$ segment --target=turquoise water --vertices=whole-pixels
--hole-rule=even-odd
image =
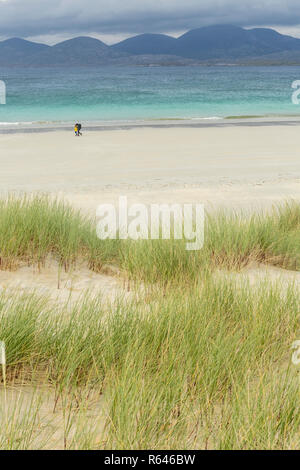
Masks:
[[[291,100],[292,92],[291,85],[294,80],[300,80],[300,67],[200,67],[131,67],[63,68],[0,68],[0,80],[6,81],[7,93],[7,105],[0,105],[0,123],[37,122],[110,121],[180,118],[222,118],[230,116],[261,115],[300,115],[300,106],[293,105]]]

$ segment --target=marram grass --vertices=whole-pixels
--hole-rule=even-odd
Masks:
[[[219,213],[206,215],[204,248],[198,252],[186,252],[184,241],[101,241],[96,237],[95,222],[63,202],[44,196],[9,197],[0,201],[0,268],[13,270],[24,264],[42,266],[50,259],[55,259],[61,268],[68,270],[85,262],[92,270],[100,271],[104,264],[116,264],[125,276],[143,283],[143,289],[130,300],[121,298],[109,304],[88,291],[75,303],[55,306],[50,299],[35,293],[25,294],[0,293],[0,340],[5,342],[7,355],[6,384],[0,385],[0,449],[62,448],[67,449],[298,449],[300,444],[300,385],[295,366],[291,362],[291,345],[299,336],[300,294],[296,286],[264,281],[251,286],[246,282],[215,278],[214,268],[239,270],[255,261],[298,271],[300,264],[300,204],[291,203],[275,208],[267,214],[250,215]]]
[[[58,307],[55,312],[51,302],[34,294],[10,297],[2,293],[0,307],[0,337],[6,342],[8,354],[7,376],[8,388],[14,383],[15,377],[22,374],[30,384],[39,374],[54,392],[53,407],[54,414],[65,402],[67,393],[72,399],[71,408],[73,419],[77,412],[91,408],[90,393],[103,401],[103,414],[94,424],[103,425],[103,435],[100,440],[93,436],[90,422],[85,429],[90,438],[83,444],[89,448],[129,449],[226,448],[259,448],[263,449],[292,448],[299,446],[300,392],[296,371],[291,363],[291,345],[297,337],[299,317],[299,291],[291,286],[283,290],[281,286],[264,283],[254,288],[245,283],[236,284],[228,281],[217,281],[208,276],[190,289],[170,289],[167,293],[157,290],[144,302],[119,301],[112,304],[108,314],[100,299],[86,297],[73,306]],[[5,449],[5,430],[0,428],[0,442]],[[32,433],[38,433],[38,427],[32,422]],[[0,419],[4,419],[3,406]],[[10,447],[18,446],[11,441]]]
[[[42,268],[49,256],[56,260],[59,264],[67,270],[79,261],[85,260],[91,269],[96,271],[100,269],[106,257],[107,244],[105,245],[98,240],[93,222],[64,202],[45,196],[26,196],[20,197],[11,196],[0,200],[0,268],[4,270],[11,270],[16,269],[23,263],[30,265],[35,264]]]
[[[96,221],[87,217],[64,202],[44,196],[28,196],[20,197],[11,196],[0,200],[0,269],[7,270],[16,269],[23,264],[43,266],[49,256],[54,259],[67,270],[81,262],[86,262],[91,270],[100,271],[104,264],[111,263],[118,265],[124,272],[132,278],[149,282],[189,281],[197,279],[200,271],[208,268],[219,267],[230,269],[240,269],[254,261],[280,266],[287,269],[299,270],[300,264],[300,204],[295,202],[276,207],[268,214],[245,215],[240,213],[226,214],[222,212],[206,215],[205,236],[204,249],[194,252],[185,251],[185,240],[154,240],[150,241],[98,240],[96,232]]]

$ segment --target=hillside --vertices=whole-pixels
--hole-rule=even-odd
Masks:
[[[244,29],[240,27],[228,25],[216,25],[192,30],[177,38],[161,34],[142,34],[125,40],[117,44],[110,46],[97,39],[89,37],[79,37],[64,41],[52,46],[32,42],[18,38],[10,39],[0,42],[0,66],[91,66],[115,64],[120,65],[184,65],[202,63],[231,63],[254,64],[300,64],[300,39],[295,38],[281,34],[271,29],[264,28]]]
[[[45,53],[52,48],[44,44],[35,43],[18,38],[13,38],[0,42],[0,65],[27,65],[32,59],[34,57],[42,53]]]
[[[117,50],[126,50],[127,53],[134,54],[147,54],[150,49],[152,54],[163,53],[159,51],[165,51],[169,54],[192,59],[204,60],[221,59],[238,59],[242,58],[263,56],[269,54],[280,53],[284,51],[300,51],[300,39],[282,35],[272,29],[258,28],[247,30],[236,26],[226,25],[217,25],[195,29],[188,32],[176,39],[161,35],[142,35],[131,38],[113,46]]]
[[[60,43],[41,52],[30,59],[29,65],[70,65],[96,65],[105,63],[111,59],[121,58],[125,54],[114,50],[98,39],[87,37],[78,37]]]

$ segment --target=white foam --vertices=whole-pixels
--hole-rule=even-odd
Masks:
[[[0,122],[0,126],[12,126],[27,125],[31,125],[34,123],[32,122]]]
[[[197,117],[189,118],[187,119],[194,120],[201,120],[199,121],[206,120],[221,120],[224,118],[217,116],[210,116],[208,117]]]

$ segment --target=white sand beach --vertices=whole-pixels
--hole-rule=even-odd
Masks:
[[[108,130],[96,132],[84,132],[83,138],[76,138],[71,130],[40,133],[0,134],[0,193],[10,191],[47,192],[66,197],[78,207],[94,210],[99,203],[115,201],[121,193],[134,201],[153,202],[202,202],[212,207],[257,208],[265,207],[292,198],[300,200],[300,153],[299,144],[300,126],[277,125],[271,126],[243,126],[192,128],[171,127],[165,128],[137,128],[129,130]]]
[[[204,203],[208,209],[223,208],[229,210],[241,209],[252,210],[268,209],[274,204],[291,199],[300,200],[300,150],[298,146],[300,126],[280,125],[271,126],[242,126],[194,128],[137,128],[129,130],[108,130],[96,132],[85,132],[82,138],[75,138],[72,132],[59,131],[43,133],[0,134],[0,190],[3,195],[9,192],[46,192],[68,200],[74,206],[94,215],[98,205],[104,203],[117,203],[119,195],[127,195],[129,202],[158,203]],[[76,297],[87,288],[100,286],[105,296],[111,297],[122,290],[122,284],[110,277],[90,273],[84,268],[80,272],[65,276],[60,286],[62,298],[67,298],[71,291]],[[42,274],[26,267],[16,273],[0,273],[0,285],[4,287],[15,286],[30,289],[35,288],[52,292],[57,286],[57,267],[49,266]],[[270,268],[266,274],[277,277],[279,273]],[[281,271],[285,279],[289,273]],[[295,280],[295,273],[290,276]],[[298,273],[296,279],[300,280]]]

